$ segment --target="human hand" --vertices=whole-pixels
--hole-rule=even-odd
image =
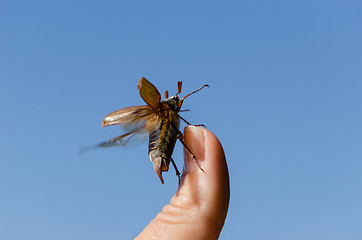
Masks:
[[[195,155],[199,164],[205,171],[201,171],[188,151],[184,149],[184,166],[180,185],[170,204],[166,205],[163,209],[136,238],[136,240],[151,239],[170,239],[174,240],[181,239],[205,239],[209,240],[218,238],[224,223],[227,213],[229,202],[230,194],[228,170],[225,157],[222,146],[215,135],[206,129],[199,127],[187,126],[184,131],[184,140],[186,144]]]

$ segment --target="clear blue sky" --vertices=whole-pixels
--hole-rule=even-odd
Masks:
[[[137,82],[143,75],[155,84],[161,92],[168,89],[172,95],[177,91],[177,81],[184,81],[183,93],[187,93],[205,84],[211,87],[187,99],[183,107],[192,111],[183,113],[183,117],[193,123],[203,123],[218,136],[225,149],[231,177],[231,199],[229,213],[220,239],[275,240],[317,239],[321,240],[362,239],[362,7],[361,1],[131,1],[4,1],[0,2],[0,206],[0,240],[29,240],[130,239],[138,234],[172,197],[178,185],[173,171],[164,174],[165,184],[161,185],[147,156],[147,143],[127,149],[122,148],[102,149],[78,156],[78,149],[121,134],[123,129],[116,127],[101,128],[101,121],[107,113],[127,106],[144,104],[138,93]],[[173,157],[181,169],[182,147],[178,142]]]

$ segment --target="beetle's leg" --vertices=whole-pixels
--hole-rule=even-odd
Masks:
[[[178,184],[179,186],[181,181],[180,174],[180,173],[173,159],[171,157],[170,159],[172,164],[175,170],[176,174],[178,178]]]
[[[204,172],[203,168],[200,166],[196,159],[196,157],[187,146],[183,140],[184,138],[182,133],[180,132],[182,131],[178,131],[177,139],[178,137],[178,139],[188,151],[192,156],[194,161],[196,164],[200,169],[200,170]]]
[[[194,126],[198,126],[205,127],[205,128],[207,127],[203,124],[200,124],[194,125],[189,122],[182,117],[178,114],[176,115],[187,124],[190,125]]]

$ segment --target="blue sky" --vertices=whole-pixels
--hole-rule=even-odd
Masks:
[[[207,83],[210,87],[187,99],[182,107],[191,110],[181,115],[192,123],[203,123],[218,136],[224,147],[228,161],[231,183],[231,199],[229,213],[220,239],[295,239],[351,239],[362,239],[362,127],[362,67],[362,4],[357,1],[115,1],[20,1],[0,1],[0,97],[1,107],[0,130],[0,239],[12,240],[29,239],[129,239],[136,236],[170,199],[178,185],[173,171],[164,174],[165,184],[161,185],[147,156],[147,144],[126,148],[101,149],[82,155],[77,155],[78,149],[121,134],[123,129],[116,127],[101,128],[101,121],[106,114],[124,107],[144,104],[137,91],[137,82],[144,75],[162,92],[168,90],[173,95],[177,90],[177,81],[183,81],[183,94],[188,93]],[[182,165],[182,147],[178,142],[173,156],[180,169]]]

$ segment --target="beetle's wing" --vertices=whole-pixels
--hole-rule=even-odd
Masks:
[[[93,145],[86,147],[81,148],[79,151],[80,154],[96,149],[98,147],[106,147],[121,146],[125,146],[130,144],[131,143],[137,143],[144,140],[143,136],[144,137],[149,133],[147,128],[146,127],[146,123],[142,123],[144,124],[140,125],[136,128],[135,128],[131,131],[122,135],[103,142],[95,145]]]
[[[137,134],[143,134],[148,133],[146,127],[145,129],[145,124],[129,132],[117,137],[111,139],[97,145],[97,146],[102,147],[125,146],[130,142],[130,140]]]
[[[102,123],[102,127],[110,126],[111,125],[122,124],[126,126],[129,125],[137,125],[142,124],[148,120],[153,114],[154,116],[154,112],[149,106],[145,105],[146,106],[136,106],[124,108],[113,112],[109,114],[104,118]]]
[[[145,78],[143,76],[140,81],[138,83],[138,87],[140,94],[142,98],[151,108],[155,110],[159,108],[160,106],[161,95],[160,94],[156,87]]]
[[[113,112],[109,114],[104,118],[102,123],[102,127],[119,124],[123,126],[128,132],[120,136],[116,137],[97,145],[97,146],[106,147],[117,146],[121,145],[124,146],[130,142],[134,142],[134,135],[140,136],[151,133],[160,126],[161,120],[158,114],[156,114],[150,106],[146,105],[144,106],[136,106],[124,108]]]

